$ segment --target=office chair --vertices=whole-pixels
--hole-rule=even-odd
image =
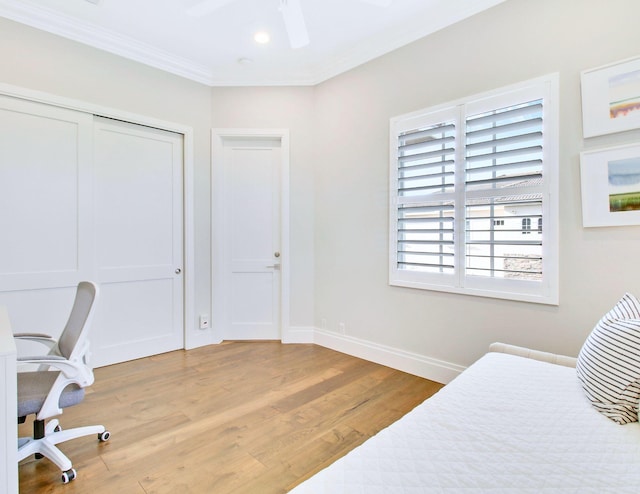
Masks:
[[[70,460],[57,448],[56,444],[80,437],[96,434],[101,442],[108,441],[110,434],[103,425],[88,426],[66,430],[62,430],[57,419],[45,421],[62,413],[62,409],[79,404],[84,399],[84,388],[94,382],[93,372],[88,362],[89,352],[88,336],[99,288],[92,282],[80,282],[77,287],[74,303],[68,320],[60,337],[57,341],[48,335],[36,333],[20,333],[14,334],[15,339],[34,341],[44,344],[49,350],[48,354],[38,356],[18,357],[18,364],[34,364],[38,366],[36,371],[19,372],[17,381],[18,393],[18,421],[23,424],[29,414],[36,414],[33,426],[33,437],[18,439],[18,462],[35,453],[36,458],[46,457],[61,469],[63,483],[67,483],[75,479],[77,475]]]

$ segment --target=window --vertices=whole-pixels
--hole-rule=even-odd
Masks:
[[[556,75],[391,119],[390,254],[390,283],[394,285],[553,304],[557,304],[557,264],[558,180],[557,147],[558,110],[557,105],[558,81]],[[532,224],[537,225],[537,235],[532,236]]]

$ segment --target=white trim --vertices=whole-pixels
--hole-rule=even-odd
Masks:
[[[220,67],[211,67],[157,48],[130,37],[43,6],[27,4],[19,0],[0,0],[0,16],[76,41],[209,86],[287,86],[292,85],[313,86],[374,59],[501,3],[506,0],[465,0],[442,2],[397,29],[388,31],[371,38],[338,56],[327,57],[326,62],[314,69],[302,73],[292,69],[283,71],[281,76],[258,80],[252,76],[237,76],[229,78]]]
[[[194,183],[194,138],[193,129],[183,132],[184,140],[184,194],[183,204],[184,258],[184,311],[185,329],[184,346],[186,350],[213,343],[211,339],[211,331],[208,331],[205,339],[202,330],[197,330],[195,303],[196,298],[195,291],[195,242]]]
[[[434,3],[433,8],[405,23],[393,33],[382,33],[363,42],[358,43],[339,57],[333,58],[312,75],[313,85],[318,84],[368,62],[432,34],[501,3],[506,0],[466,0],[462,2],[449,0],[447,1]]]
[[[212,70],[191,60],[180,57],[130,37],[115,32],[59,12],[42,6],[25,4],[24,2],[15,0],[0,0],[0,16],[4,17],[47,32],[52,33],[119,56],[204,84],[211,85],[214,75]]]
[[[191,146],[193,147],[193,128],[188,126],[126,111],[102,106],[83,101],[56,95],[41,91],[24,88],[0,82],[0,94],[42,103],[50,105],[92,114],[156,128],[182,134],[186,136],[190,135]],[[193,148],[188,155],[193,156]]]
[[[322,329],[311,327],[290,327],[287,338],[283,338],[283,343],[292,344],[316,344],[346,354],[383,365],[444,384],[448,383],[464,371],[466,367],[388,346]]]
[[[367,360],[431,380],[441,383],[446,384],[463,372],[466,368],[457,364],[443,361],[422,355],[356,338],[331,332],[316,328],[314,335],[314,343],[343,353]]]
[[[283,334],[282,343],[289,344],[313,344],[314,342],[315,329],[312,327],[296,327],[290,326],[288,331],[286,335]]]
[[[44,92],[23,88],[0,82],[0,94],[13,97],[92,114],[147,126],[182,134],[184,139],[184,185],[183,203],[184,265],[183,269],[184,291],[184,327],[183,344],[186,349],[211,343],[209,340],[196,344],[194,336],[194,330],[196,326],[195,305],[195,254],[194,209],[193,205],[194,193],[194,132],[192,127],[187,126],[121,110],[63,97]]]
[[[280,139],[281,145],[281,207],[280,211],[281,227],[280,249],[281,255],[281,268],[280,309],[281,329],[280,336],[282,341],[291,342],[290,327],[290,190],[290,146],[289,129],[273,129],[215,128],[211,130],[212,140],[212,158],[211,189],[212,193],[211,236],[212,295],[211,305],[213,309],[212,326],[218,340],[222,341],[221,334],[215,330],[222,327],[220,316],[214,308],[221,306],[217,298],[223,294],[219,291],[225,289],[217,283],[216,272],[222,272],[220,265],[225,246],[219,230],[225,222],[224,211],[222,169],[221,170],[224,139],[229,138],[271,138]]]

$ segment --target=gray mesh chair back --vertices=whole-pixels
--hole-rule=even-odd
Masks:
[[[88,335],[82,331],[89,326],[88,320],[92,314],[93,303],[96,296],[96,286],[90,282],[83,281],[78,284],[75,300],[69,317],[58,342],[58,351],[60,355],[70,360],[80,352],[84,350],[84,342]]]

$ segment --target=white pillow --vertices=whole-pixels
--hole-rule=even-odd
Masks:
[[[640,399],[640,302],[628,292],[597,324],[585,342],[578,357],[576,367],[577,375],[588,398],[596,409],[615,422],[622,424],[638,421],[638,406]]]

